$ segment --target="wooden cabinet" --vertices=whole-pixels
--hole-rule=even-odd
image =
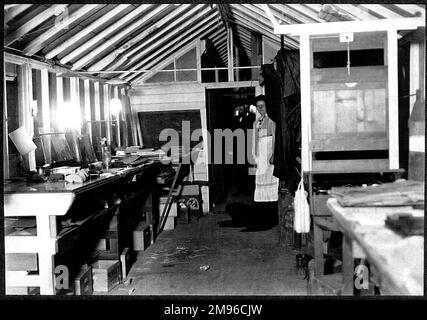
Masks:
[[[340,34],[325,36],[310,37],[310,99],[309,148],[311,156],[308,160],[310,169],[317,170],[331,171],[338,169],[361,168],[368,165],[373,169],[389,169],[389,116],[388,79],[387,32],[363,32],[361,33],[350,33],[353,41],[345,42]],[[342,153],[349,152],[377,151],[376,153],[366,154]],[[367,159],[369,163],[362,163],[359,159]]]

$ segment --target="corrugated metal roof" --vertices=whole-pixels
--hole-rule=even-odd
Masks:
[[[25,56],[47,59],[76,71],[123,71],[139,69],[155,69],[166,57],[174,55],[184,46],[201,37],[210,38],[219,53],[224,65],[227,65],[226,24],[233,30],[234,43],[246,60],[252,63],[251,44],[251,33],[256,33],[275,43],[280,44],[280,36],[274,34],[271,22],[260,4],[247,4],[243,3],[227,4],[215,4],[9,4],[4,6],[4,45],[7,50],[11,50]],[[425,6],[418,4],[285,4],[276,3],[268,5],[277,21],[282,24],[311,23],[333,21],[388,19],[421,16],[425,16]],[[110,78],[117,77],[132,82],[140,76],[134,73],[101,73],[100,76]],[[284,46],[290,48],[298,48],[298,39],[284,35]]]

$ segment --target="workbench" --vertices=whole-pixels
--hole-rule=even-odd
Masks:
[[[423,295],[424,285],[424,236],[415,236],[403,237],[385,226],[385,220],[387,216],[396,213],[407,213],[417,216],[424,216],[424,211],[414,209],[410,206],[388,207],[342,207],[335,198],[329,198],[327,203],[336,223],[343,233],[343,295],[350,295],[354,294],[354,279],[355,267],[353,263],[355,257],[365,259],[369,262],[375,285],[379,287],[380,295]]]
[[[120,237],[120,218],[127,215],[142,213],[128,210],[132,201],[144,202],[156,185],[156,177],[160,170],[161,162],[140,165],[136,167],[108,170],[109,175],[95,179],[88,180],[83,183],[67,183],[63,181],[53,182],[33,183],[22,181],[8,183],[4,184],[4,213],[5,219],[13,217],[35,217],[36,227],[36,234],[21,236],[14,236],[5,234],[5,255],[12,253],[35,253],[38,257],[38,274],[30,274],[25,270],[17,271],[6,270],[6,287],[39,287],[42,295],[51,295],[56,293],[55,284],[55,255],[64,254],[77,245],[86,243],[77,242],[76,234],[89,225],[97,230],[96,235],[102,234],[108,226],[108,220],[115,215],[119,216],[119,221],[117,229]],[[64,228],[64,219],[76,223]],[[140,203],[137,207],[142,209],[144,203]],[[86,236],[92,234],[86,231]]]
[[[308,185],[308,195],[310,210],[310,214],[313,221],[313,235],[314,257],[314,274],[321,277],[324,273],[324,252],[323,231],[339,231],[335,221],[332,219],[332,215],[326,204],[327,201],[331,196],[327,194],[316,195],[313,191],[315,182],[323,181],[325,179],[317,178],[326,175],[335,176],[344,175],[351,176],[374,175],[374,174],[382,176],[385,174],[399,176],[405,171],[403,169],[389,170],[374,170],[367,168],[358,170],[342,170],[336,169],[332,171],[327,171],[313,170],[305,173],[305,177]],[[373,179],[366,177],[366,183]]]

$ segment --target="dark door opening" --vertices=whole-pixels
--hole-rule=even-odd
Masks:
[[[207,89],[206,94],[208,129],[211,135],[211,149],[209,169],[209,175],[211,184],[210,191],[211,207],[216,208],[215,211],[221,211],[219,208],[224,204],[232,201],[233,197],[239,196],[252,200],[254,187],[254,176],[249,175],[248,171],[250,167],[249,159],[246,155],[251,153],[247,145],[247,139],[251,139],[251,135],[249,129],[251,129],[255,120],[255,114],[248,111],[255,95],[255,89],[251,87],[243,88]],[[222,156],[219,164],[215,159],[215,153],[220,151],[218,145],[215,146],[214,139],[215,129],[224,130],[229,129],[233,132],[240,128],[245,134],[245,158],[244,163],[237,164],[237,143],[242,143],[235,138],[231,148],[222,139]],[[232,154],[233,158],[232,164],[225,164],[225,156]]]

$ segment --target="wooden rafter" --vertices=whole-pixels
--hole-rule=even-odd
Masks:
[[[274,16],[278,18],[278,22],[281,23],[283,22],[289,24],[297,23],[301,23],[303,22],[299,20],[283,11],[283,8],[278,5],[272,4],[268,4],[271,10],[274,14]],[[261,13],[264,12],[264,5],[262,4],[255,4],[251,5],[243,4],[241,5],[244,6],[251,10],[260,13],[258,14],[265,15]]]
[[[424,7],[419,5],[405,4],[396,4],[396,6],[405,11],[409,13],[413,16],[419,15],[421,16],[425,16],[425,11]]]
[[[341,5],[334,4],[333,6],[336,11],[340,14],[344,15],[350,18],[352,19],[350,20],[364,20],[359,16],[358,16],[354,10],[350,11],[345,10]]]
[[[173,19],[184,12],[186,10],[190,8],[190,4],[184,4],[186,5],[181,5],[176,9],[169,13],[164,17],[145,29],[139,34],[135,37],[121,45],[115,49],[106,56],[91,66],[88,70],[101,70],[113,62],[123,53],[130,49],[135,47],[139,42],[147,37],[154,32],[158,30],[164,26]]]
[[[178,43],[168,50],[164,52],[153,60],[145,65],[143,65],[144,68],[149,69],[153,67],[160,68],[158,64],[163,61],[169,56],[174,57],[178,55],[176,52],[178,50],[182,51],[182,47],[182,43]],[[197,29],[197,31],[193,32],[191,39],[186,40],[191,43],[210,34],[215,31],[216,27],[215,23],[206,25],[201,28]],[[133,83],[145,75],[133,75],[127,80],[132,83]],[[188,45],[184,47],[185,49]]]
[[[250,17],[250,20],[254,22],[259,21],[259,25],[262,24],[263,26],[269,28],[268,29],[264,29],[269,32],[273,33],[273,30],[270,31],[269,27],[270,27],[269,19],[267,18],[263,15],[261,10],[254,6],[253,5],[250,9],[242,5],[236,5],[236,10],[241,11],[249,17]],[[285,39],[285,43],[289,46],[294,47],[298,46],[298,42],[294,39],[286,35]]]
[[[302,4],[286,4],[286,7],[291,8],[298,12],[298,13],[300,16],[302,15],[307,17],[318,22],[324,22],[322,19],[317,16],[317,12],[314,10]]]
[[[151,6],[145,4],[137,7],[133,10],[105,29],[100,32],[95,36],[90,39],[86,42],[69,53],[60,60],[61,64],[65,64],[83,53],[89,49],[95,46],[105,38],[109,37],[111,33],[112,33],[134,19],[139,15],[148,9]]]
[[[55,23],[55,25],[48,30],[44,32],[37,37],[29,43],[26,46],[23,50],[23,53],[28,56],[33,55],[41,49],[42,49],[43,45],[69,25],[79,19],[86,14],[92,10],[93,10],[99,6],[95,4],[88,5],[84,5],[68,16],[64,17],[64,19],[61,19],[59,23]]]
[[[142,18],[137,20],[113,36],[108,39],[103,43],[92,50],[89,53],[73,63],[72,70],[76,70],[87,65],[93,60],[102,55],[103,51],[110,49],[113,45],[121,40],[125,37],[131,34],[137,30],[147,22],[147,21],[166,9],[170,5],[162,4],[155,8]]]
[[[47,59],[50,59],[61,53],[71,46],[73,45],[93,31],[99,27],[106,23],[115,16],[130,6],[127,4],[121,4],[114,8],[98,19],[90,24],[86,26],[81,30],[69,38],[58,46],[47,52],[45,55]]]
[[[246,20],[245,25],[249,27],[254,31],[256,31],[262,35],[267,37],[274,41],[278,41],[279,37],[278,36],[274,34],[272,28],[270,31],[269,27],[265,26],[258,22],[251,19],[248,19],[243,15],[236,11],[235,16]]]
[[[169,54],[175,57],[179,54],[176,52],[181,52],[182,47],[183,43],[186,43],[190,41],[197,40],[202,37],[206,35],[211,34],[215,29],[215,24],[207,24],[193,32],[193,36],[191,38],[187,37],[186,40],[176,43],[172,47],[168,46],[166,51],[159,53],[159,55],[152,55],[148,57],[142,61],[138,64],[138,68],[142,67],[149,70],[154,69],[159,69],[168,64],[164,64],[165,59],[168,59]],[[138,77],[138,74],[131,74],[125,79],[129,82],[134,81],[135,78]],[[143,77],[144,75],[140,76]]]
[[[335,4],[335,8],[336,7],[341,9],[348,14],[355,16],[358,20],[374,20],[377,18],[376,17],[369,13],[368,10],[364,10],[360,8],[356,5],[350,4]]]
[[[286,5],[280,4],[268,4],[268,5],[273,11],[277,11],[279,13],[284,16],[291,17],[291,19],[295,20],[294,24],[295,23],[309,23],[318,22],[318,20],[311,17],[309,17],[301,13],[293,8]],[[283,21],[287,22],[286,20]]]
[[[22,4],[20,5],[15,5],[12,7],[8,8],[7,9],[5,5],[4,22],[5,23],[6,23],[11,20],[32,6],[32,4]]]
[[[123,65],[126,69],[133,64],[139,59],[141,58],[140,52],[154,41],[158,40],[155,46],[157,47],[162,41],[161,37],[170,31],[172,32],[177,29],[181,29],[190,25],[191,21],[190,17],[197,19],[203,16],[211,10],[206,7],[201,11],[198,10],[204,6],[198,5],[193,8],[187,12],[186,12],[155,34],[151,34],[148,38],[136,46],[134,46],[124,53],[108,68],[114,70]]]
[[[392,29],[399,30],[411,30],[421,26],[425,26],[425,22],[423,18],[420,17],[416,18],[388,19],[379,19],[375,21],[375,24],[369,23],[369,21],[344,21],[324,23],[287,25],[281,25],[273,30],[277,34],[291,34],[295,35],[308,34],[312,35],[321,34],[334,34],[344,32],[356,32],[379,31],[383,31]]]
[[[219,54],[220,51],[220,48],[226,48],[226,39],[225,30],[224,28],[219,30],[220,32],[215,36],[210,37],[212,43],[215,47]],[[224,65],[226,64],[226,53],[225,55],[221,55],[220,53],[221,59]]]
[[[389,9],[388,10],[385,6],[378,4],[364,4],[359,6],[359,7],[368,10],[368,12],[374,12],[384,18],[389,19],[396,19],[401,18],[403,17]]]
[[[160,50],[164,50],[170,47],[175,44],[179,45],[180,42],[185,41],[190,37],[201,29],[207,26],[214,27],[216,22],[214,17],[216,17],[214,12],[213,12],[204,19],[200,21],[184,32],[179,34],[179,36],[167,42],[164,42],[164,45],[160,46],[158,50],[149,55],[143,60],[137,63],[136,65],[132,66],[132,68],[137,69],[143,67],[145,63],[146,63],[156,55],[160,53]],[[125,76],[124,79],[128,80]],[[119,78],[123,78],[121,75]]]
[[[281,7],[283,8],[283,12],[293,17],[297,20],[301,21],[301,23],[307,23],[322,22],[322,20],[316,16],[312,15],[308,15],[301,11],[299,11],[299,9],[298,5],[286,4],[279,4],[275,6]]]
[[[43,11],[26,22],[15,31],[6,37],[4,41],[4,46],[8,46],[14,42],[19,39],[27,33],[31,31],[59,11],[67,7],[67,5],[52,5],[52,6]]]

